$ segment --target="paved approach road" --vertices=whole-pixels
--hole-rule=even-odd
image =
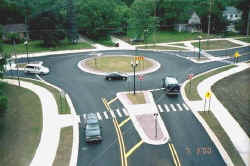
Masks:
[[[98,112],[102,118],[101,123],[103,127],[104,141],[100,144],[85,144],[84,139],[83,130],[80,126],[80,142],[78,160],[78,165],[90,166],[109,165],[116,166],[121,165],[119,143],[111,118],[110,114],[104,115],[106,110],[101,100],[102,96],[109,100],[114,98],[117,92],[124,91],[128,91],[130,84],[125,81],[115,81],[109,82],[104,80],[104,77],[90,74],[82,72],[77,66],[79,61],[93,55],[90,53],[82,53],[78,54],[58,55],[54,56],[31,58],[31,61],[43,60],[45,66],[49,67],[51,71],[50,75],[42,76],[43,79],[64,89],[70,96],[75,107],[77,114],[82,115],[93,112]],[[186,109],[183,105],[183,101],[181,97],[175,98],[169,98],[161,91],[153,92],[157,106],[160,105],[159,111],[163,110],[161,114],[171,138],[171,143],[173,143],[178,154],[181,165],[193,166],[196,165],[226,165],[206,133],[194,116],[191,111]],[[172,54],[147,51],[100,51],[104,55],[143,55],[154,59],[161,63],[161,68],[157,71],[153,73],[145,75],[142,87],[145,90],[161,88],[161,80],[164,76],[169,75],[176,77],[181,83],[186,80],[187,74],[192,73],[194,74],[203,72],[213,68],[225,65],[225,62],[214,62],[202,64],[196,64],[185,59]],[[154,146],[146,144],[142,144],[136,151],[128,157],[128,165],[143,165],[147,166],[156,165],[175,165],[170,151],[168,145]],[[131,149],[140,139],[131,122],[129,122],[121,129],[124,137],[125,146],[127,150]],[[121,116],[117,115],[119,123],[128,117],[122,113],[122,106],[118,101],[111,105],[114,110],[120,110]],[[203,153],[201,149],[209,148],[212,153]],[[137,80],[137,88],[140,87]],[[20,59],[20,61],[25,61],[25,59]]]

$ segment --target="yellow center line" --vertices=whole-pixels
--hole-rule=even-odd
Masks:
[[[177,166],[177,162],[175,158],[174,152],[173,152],[171,144],[169,142],[168,146],[169,144],[169,148],[171,152],[172,156],[172,157],[174,161],[175,166]]]
[[[138,148],[142,145],[143,141],[142,140],[139,142],[126,153],[126,158],[127,158]]]
[[[115,127],[118,138],[120,148],[120,152],[121,158],[122,166],[127,166],[127,160],[125,156],[125,147],[123,139],[123,136],[118,124],[118,122],[115,116],[113,119],[114,128]],[[108,103],[106,99],[104,98],[102,98],[102,100],[107,110],[110,112],[110,108]]]
[[[177,160],[178,166],[181,166],[179,158],[176,150],[175,149],[174,145],[172,143],[173,150],[175,154]]]
[[[116,96],[115,98],[111,100],[108,102],[107,103],[107,104],[111,104],[112,103],[118,99]]]
[[[130,117],[129,117],[123,121],[118,125],[120,128],[130,120]]]

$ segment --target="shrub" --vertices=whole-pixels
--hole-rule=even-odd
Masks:
[[[7,33],[6,35],[5,33],[5,38],[4,42],[7,43],[12,44],[14,39],[16,43],[16,44],[24,42],[24,38],[23,40],[18,33]]]

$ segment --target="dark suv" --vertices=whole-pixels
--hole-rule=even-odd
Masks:
[[[99,122],[97,118],[96,114],[92,113],[88,114],[87,114],[86,118],[85,127],[84,126],[85,130],[85,140],[87,143],[94,142],[101,142],[102,140],[102,136],[101,125],[100,127]]]
[[[162,83],[163,87],[166,91],[167,94],[173,94],[178,95],[180,92],[180,85],[179,85],[177,80],[175,79],[177,78],[171,77],[166,77],[162,79]]]

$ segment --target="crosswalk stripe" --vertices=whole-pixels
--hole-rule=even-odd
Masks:
[[[86,119],[86,114],[83,114],[83,118]]]
[[[103,112],[105,118],[108,119],[108,115],[107,112]]]
[[[171,111],[170,110],[167,105],[168,104],[164,104],[164,106],[167,112]]]
[[[173,111],[176,111],[176,109],[173,104],[170,104],[170,108],[171,107]]]
[[[127,117],[129,115],[126,109],[124,107],[122,110]]]
[[[116,117],[114,113],[113,110],[110,109],[110,113],[113,118],[117,118]]]
[[[102,118],[99,112],[96,113],[98,120],[102,120]]]
[[[116,109],[116,111],[119,117],[122,117],[122,115],[120,111],[118,110],[120,109]]]
[[[185,109],[188,110],[189,110],[189,109],[185,103],[182,104]]]
[[[164,112],[161,106],[161,105],[158,104],[158,109],[159,107],[160,112]]]
[[[183,111],[183,108],[179,105],[181,104],[176,104],[179,110],[182,111]]]

